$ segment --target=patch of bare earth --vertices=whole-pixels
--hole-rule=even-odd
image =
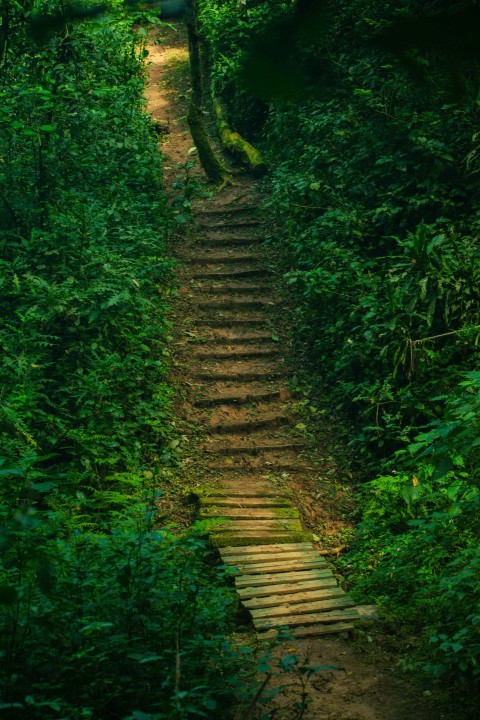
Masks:
[[[352,632],[353,605],[338,584],[340,579],[330,561],[350,524],[343,518],[350,502],[340,479],[347,473],[337,465],[326,446],[305,432],[305,426],[289,390],[288,379],[294,372],[296,359],[289,355],[286,338],[275,321],[279,301],[261,244],[262,227],[256,211],[261,197],[258,185],[247,176],[237,173],[234,185],[195,202],[195,231],[178,243],[180,292],[175,308],[178,409],[183,418],[185,453],[181,481],[200,496],[202,518],[224,517],[224,526],[212,532],[212,541],[219,546],[224,561],[238,567],[237,589],[254,621],[259,637],[275,636],[279,622],[288,617],[295,638],[280,645],[275,654],[296,654],[299,664],[339,666],[342,671],[314,673],[306,690],[310,703],[302,716],[294,708],[302,675],[294,672],[286,678],[273,677],[270,686],[286,681],[294,685],[276,697],[271,708],[277,720],[301,718],[315,720],[424,720],[443,717],[418,688],[397,677],[393,655],[382,652],[374,641],[376,629],[367,621],[359,621]],[[186,121],[189,93],[186,66],[188,56],[183,30],[177,25],[174,30],[160,30],[161,44],[150,41],[147,96],[149,111],[160,129],[160,149],[166,156],[167,183],[173,184],[181,166],[196,157]],[[314,546],[307,540],[312,530],[322,538]],[[197,163],[193,172],[202,175]],[[328,436],[327,421],[323,433]]]

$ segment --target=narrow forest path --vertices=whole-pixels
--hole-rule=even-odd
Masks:
[[[238,174],[234,186],[194,202],[194,229],[178,247],[181,264],[177,347],[183,394],[181,412],[191,429],[192,450],[186,464],[201,478],[200,517],[213,521],[209,538],[217,546],[225,564],[234,568],[236,589],[261,639],[275,636],[279,627],[288,625],[295,639],[295,653],[311,662],[345,667],[346,673],[329,673],[311,688],[312,704],[307,717],[334,720],[424,720],[431,716],[420,695],[407,693],[380,662],[378,667],[354,650],[346,634],[361,616],[339,584],[331,565],[312,543],[312,534],[304,529],[296,502],[296,490],[315,470],[315,453],[305,442],[291,407],[288,380],[295,362],[288,354],[275,321],[278,302],[268,263],[261,249],[262,228],[257,216],[259,189],[251,178]],[[180,166],[195,158],[185,119],[188,95],[185,79],[186,47],[181,30],[168,32],[162,45],[150,45],[148,98],[151,115],[167,129],[161,148],[166,157],[167,181],[173,188]],[[201,172],[196,166],[189,171],[194,177]],[[369,627],[362,634],[368,638]]]

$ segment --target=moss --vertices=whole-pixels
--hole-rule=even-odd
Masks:
[[[214,98],[213,104],[218,133],[223,146],[228,151],[238,156],[249,168],[255,174],[260,175],[266,172],[267,166],[260,152],[236,132],[232,131],[225,118],[223,109],[219,101]]]

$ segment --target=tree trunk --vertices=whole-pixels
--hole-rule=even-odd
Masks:
[[[189,50],[190,66],[192,89],[192,98],[187,118],[191,134],[199,155],[200,162],[210,182],[217,184],[225,182],[228,178],[228,172],[216,156],[211,146],[202,112],[203,96],[203,88],[201,66],[200,41],[197,27],[196,0],[186,0],[185,7],[185,13]]]

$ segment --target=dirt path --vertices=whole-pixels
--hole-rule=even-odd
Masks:
[[[314,677],[309,688],[311,703],[304,717],[308,720],[425,720],[442,716],[428,707],[426,697],[394,677],[387,654],[370,658],[362,648],[376,631],[370,624],[361,623],[354,641],[348,633],[357,615],[352,603],[339,586],[332,567],[311,543],[311,534],[304,529],[296,500],[318,468],[318,453],[306,443],[290,401],[288,378],[294,364],[275,322],[277,300],[267,262],[261,247],[261,229],[256,212],[259,202],[259,189],[250,178],[238,174],[234,186],[195,203],[196,231],[178,248],[185,266],[181,273],[180,309],[178,313],[178,353],[183,381],[182,412],[191,432],[192,451],[185,464],[185,473],[197,477],[203,518],[223,518],[211,532],[211,541],[219,547],[225,562],[238,569],[236,583],[241,598],[263,636],[275,634],[277,626],[288,624],[295,629],[296,640],[287,642],[280,652],[294,652],[300,661],[344,667],[346,672],[322,673]],[[154,119],[167,130],[161,148],[167,157],[167,183],[173,184],[181,166],[195,156],[185,119],[189,88],[185,78],[186,48],[182,33],[167,32],[162,45],[151,45],[148,96],[149,108]],[[277,701],[275,719],[296,718],[287,694]],[[197,163],[192,172],[200,173]]]

